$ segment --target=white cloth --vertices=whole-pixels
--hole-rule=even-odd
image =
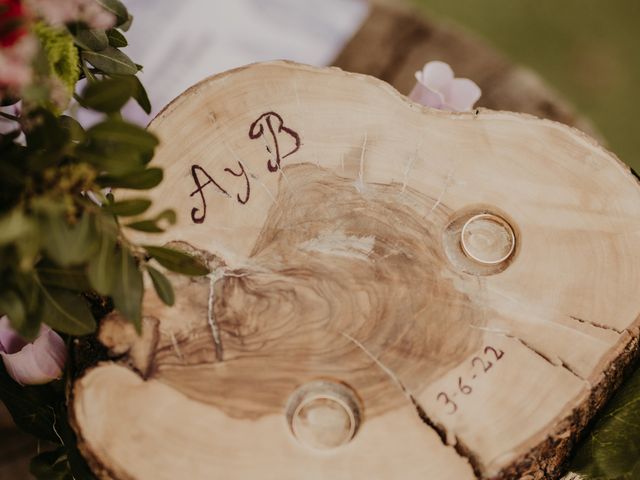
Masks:
[[[368,13],[368,3],[364,0],[126,0],[126,5],[135,19],[127,37],[131,45],[123,50],[135,61],[145,66],[140,78],[147,89],[153,105],[152,116],[183,91],[204,78],[228,69],[259,61],[286,59],[314,65],[325,65],[331,62],[359,27]],[[137,106],[127,106],[127,117],[145,123]]]

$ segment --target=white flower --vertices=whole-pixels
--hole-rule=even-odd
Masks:
[[[465,78],[455,78],[452,68],[446,63],[439,61],[433,61],[426,64],[423,69],[415,74],[417,82],[408,97],[416,102],[426,106],[438,109],[460,112],[465,111],[470,111],[481,96],[481,89],[472,81]]]

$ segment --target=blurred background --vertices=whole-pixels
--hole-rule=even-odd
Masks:
[[[348,45],[351,37],[380,13],[373,12],[377,5],[420,12],[431,26],[446,28],[448,23],[462,28],[461,37],[467,33],[515,65],[527,67],[537,75],[585,120],[592,123],[595,131],[622,160],[640,171],[640,132],[634,115],[640,108],[640,96],[634,88],[640,84],[640,2],[636,0],[395,0],[233,0],[184,0],[178,3],[171,0],[124,0],[135,19],[129,35],[130,45],[127,54],[145,66],[143,77],[157,111],[186,88],[209,75],[252,62],[283,58],[315,65],[330,65]],[[337,63],[343,68],[377,75],[393,84],[404,94],[411,77],[405,75],[405,80],[393,81],[371,67],[385,47],[367,48],[366,42],[361,48],[361,68],[357,70],[352,60]],[[463,60],[453,67],[465,74],[488,75],[496,65],[464,70],[466,63],[472,64],[477,53],[466,43],[457,54]],[[480,105],[503,109],[503,102],[496,101],[502,87],[495,85],[495,91],[489,92],[493,99]],[[402,37],[401,19],[396,19],[396,33]],[[471,78],[487,91],[491,85]],[[441,54],[438,49],[430,49],[424,56]],[[413,13],[406,23],[417,23],[417,16]],[[512,83],[509,95],[518,91],[518,85]],[[377,18],[378,28],[383,30],[383,23]],[[422,38],[416,42],[429,43],[429,39]],[[369,37],[377,35],[372,27]],[[437,58],[423,58],[422,62]]]
[[[607,141],[609,147],[624,161],[640,171],[640,122],[635,118],[640,109],[640,96],[636,87],[640,86],[640,2],[636,0],[454,0],[412,0],[403,3],[412,3],[427,15],[445,20],[452,20],[483,37],[516,62],[525,64],[533,69],[575,106],[577,110],[591,120]]]

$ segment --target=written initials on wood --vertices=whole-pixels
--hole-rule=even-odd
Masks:
[[[248,134],[251,140],[263,137],[265,142],[265,148],[269,155],[267,162],[267,171],[276,173],[280,168],[281,161],[299,150],[301,143],[299,134],[293,130],[285,126],[284,121],[280,115],[274,112],[268,112],[261,115],[251,124]],[[189,195],[192,197],[199,194],[201,206],[191,208],[191,220],[198,225],[205,222],[207,210],[207,200],[204,193],[204,189],[209,186],[214,187],[219,193],[229,198],[233,195],[200,165],[192,164],[190,173],[196,189]],[[243,177],[245,186],[242,194],[236,193],[236,201],[243,205],[249,201],[251,194],[251,182],[244,164],[238,159],[237,170],[227,167],[223,169],[223,173],[238,178]],[[283,144],[285,140],[293,141],[293,146],[283,154]]]

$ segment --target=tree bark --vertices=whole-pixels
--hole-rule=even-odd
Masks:
[[[201,255],[213,272],[204,278],[171,277],[178,296],[174,308],[164,306],[149,287],[145,293],[143,335],[139,336],[116,313],[101,323],[100,338],[114,359],[93,367],[75,382],[70,408],[83,452],[101,478],[134,479],[194,478],[223,479],[464,479],[556,478],[578,435],[618,383],[624,370],[637,355],[640,305],[635,291],[640,280],[640,187],[628,168],[583,133],[562,124],[521,114],[485,110],[456,114],[421,108],[376,78],[282,62],[253,65],[207,79],[184,93],[164,110],[149,126],[163,141],[154,162],[165,169],[165,181],[151,193],[155,211],[174,207],[178,225],[160,236],[136,238],[144,242],[167,242]]]

